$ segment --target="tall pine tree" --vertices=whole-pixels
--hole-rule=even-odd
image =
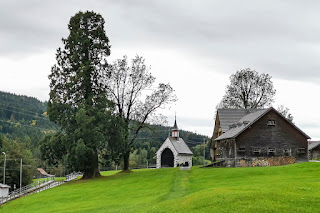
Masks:
[[[66,156],[68,160],[68,166],[74,170],[84,172],[83,178],[93,178],[99,176],[99,157],[108,147],[108,143],[111,139],[110,132],[118,131],[122,121],[116,121],[112,113],[113,109],[112,103],[107,98],[105,84],[105,80],[108,78],[107,63],[106,57],[110,55],[110,49],[109,40],[105,33],[104,26],[105,22],[102,16],[93,12],[78,12],[75,16],[71,17],[68,27],[70,31],[68,38],[62,40],[65,48],[58,48],[56,56],[57,63],[52,67],[52,71],[49,76],[50,82],[50,98],[48,104],[48,114],[50,119],[61,126],[63,137],[60,132],[57,136],[63,148],[59,149],[62,153],[55,156]],[[47,146],[44,140],[43,147]]]

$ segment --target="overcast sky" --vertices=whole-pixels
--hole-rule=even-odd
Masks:
[[[104,0],[78,1],[0,0],[0,90],[36,97],[43,101],[49,98],[49,81],[47,77],[55,61],[56,48],[62,47],[61,38],[69,36],[67,27],[70,17],[79,11],[92,10],[102,15],[106,22],[106,33],[110,40],[111,48],[110,62],[125,55],[131,58],[138,54],[145,58],[158,82],[170,83],[175,90],[179,100],[168,110],[163,111],[168,118],[169,124],[173,124],[175,110],[179,128],[211,136],[213,131],[215,107],[224,95],[225,88],[229,81],[229,76],[237,70],[248,67],[262,73],[270,74],[277,92],[274,107],[281,105],[287,106],[294,117],[294,123],[314,140],[320,140],[320,115],[319,111],[320,75],[320,1],[289,0],[243,1],[218,1],[156,0],[128,0],[108,1]]]

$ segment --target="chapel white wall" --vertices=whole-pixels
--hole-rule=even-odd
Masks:
[[[192,155],[179,155],[175,149],[169,138],[166,139],[166,140],[159,149],[156,154],[156,158],[157,160],[156,164],[156,168],[161,168],[161,155],[164,150],[164,149],[168,148],[173,152],[174,158],[174,167],[177,167],[177,165],[183,164],[186,162],[188,162],[190,168],[192,165]]]
[[[156,168],[161,168],[161,155],[164,150],[164,149],[168,148],[173,152],[174,158],[174,166],[175,168],[177,163],[176,160],[177,160],[176,157],[178,153],[177,152],[174,147],[169,138],[166,139],[166,140],[159,149],[156,154],[157,155],[157,159]]]
[[[192,167],[192,155],[187,155],[189,156],[183,155],[178,155],[177,158],[177,162],[180,166],[180,164],[185,164],[185,162],[188,162],[189,167]]]

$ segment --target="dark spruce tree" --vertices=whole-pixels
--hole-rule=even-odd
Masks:
[[[110,55],[110,49],[109,40],[105,33],[104,26],[105,22],[102,16],[96,13],[87,11],[88,12],[78,12],[75,16],[71,17],[68,27],[70,34],[66,39],[62,39],[64,47],[57,50],[56,58],[57,62],[52,68],[52,72],[49,76],[50,82],[50,98],[48,104],[48,113],[50,120],[61,126],[61,132],[42,141],[41,148],[44,158],[55,165],[59,159],[67,158],[68,168],[77,171],[83,171],[83,179],[99,177],[99,157],[103,155],[106,151],[115,131],[120,131],[118,127],[120,124],[113,115],[113,105],[107,98],[105,84],[108,74],[106,57]],[[120,133],[120,136],[112,141],[122,138]],[[49,154],[50,150],[57,153]],[[53,147],[56,143],[58,147]],[[113,150],[109,148],[109,152]]]

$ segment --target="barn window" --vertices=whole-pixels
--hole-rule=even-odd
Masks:
[[[270,156],[274,156],[275,154],[275,148],[268,148],[268,155]]]
[[[258,152],[259,154],[261,151],[261,149],[259,148],[253,148],[253,152],[256,153]]]
[[[275,126],[276,125],[276,121],[274,120],[268,120],[268,126]]]
[[[305,152],[305,148],[298,148],[297,151],[298,154],[304,154]]]
[[[252,150],[254,155],[256,156],[260,156],[261,148],[253,148]]]
[[[246,151],[246,148],[244,147],[239,147],[238,152],[242,153]]]
[[[290,156],[291,154],[291,149],[288,148],[283,150],[284,152],[285,157],[286,156]]]

